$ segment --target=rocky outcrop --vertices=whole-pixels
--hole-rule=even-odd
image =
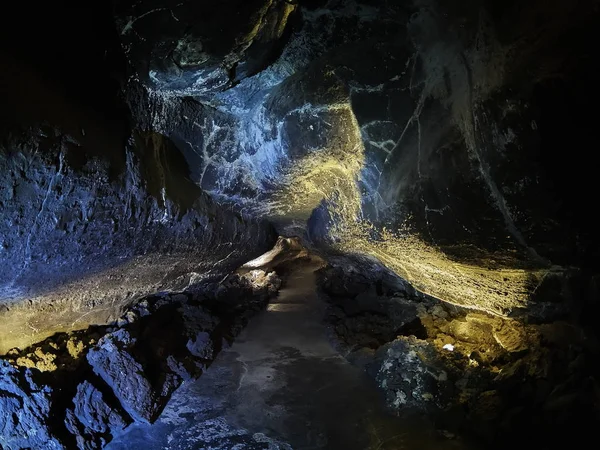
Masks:
[[[338,267],[322,281],[331,303],[329,319],[341,346],[357,364],[365,365],[384,390],[391,408],[416,407],[436,415],[449,435],[466,428],[491,443],[526,426],[531,434],[550,424],[546,439],[560,441],[560,428],[582,429],[594,415],[596,339],[587,332],[598,312],[598,235],[588,210],[595,191],[595,167],[585,150],[596,138],[593,111],[600,100],[595,59],[596,2],[503,2],[494,0],[389,2],[385,0],[119,1],[113,5],[22,7],[14,28],[2,27],[2,95],[7,98],[0,123],[0,322],[0,355],[16,345],[3,366],[7,386],[1,390],[5,447],[66,445],[97,449],[131,421],[153,421],[180,382],[197,374],[218,352],[224,335],[236,334],[248,313],[275,289],[241,303],[251,286],[274,281],[246,266],[243,285],[229,278],[207,298],[194,297],[242,263],[270,248],[277,234],[299,237]],[[70,381],[68,390],[49,389],[60,374]],[[24,435],[25,423],[39,428],[39,435]],[[166,330],[159,340],[151,330]],[[30,346],[58,332],[54,339]]]
[[[60,449],[64,448],[57,439],[53,437],[47,423],[52,404],[51,397],[52,389],[47,386],[39,385],[32,379],[33,375],[30,369],[20,370],[11,366],[8,362],[0,360],[0,408],[2,412],[0,420],[0,444],[6,449],[37,448]]]
[[[125,417],[116,409],[111,408],[104,400],[101,392],[90,383],[86,380],[78,385],[76,395],[73,399],[74,409],[66,409],[65,424],[69,432],[76,436],[77,444],[77,448],[103,448],[110,441],[111,437],[118,434],[127,426],[129,419]]]
[[[149,111],[127,109],[120,83],[127,77],[127,69],[118,56],[121,46],[114,32],[113,17],[99,4],[87,10],[73,8],[89,26],[64,25],[76,34],[49,31],[41,38],[44,56],[31,61],[26,39],[0,50],[6,65],[0,85],[4,100],[0,138],[0,169],[4,175],[0,183],[0,322],[0,355],[15,346],[24,348],[53,334],[116,321],[132,301],[155,292],[193,290],[206,282],[223,277],[234,268],[271,247],[276,237],[266,222],[222,208],[189,179],[189,170],[183,157],[169,139],[155,130],[140,128]],[[41,8],[38,13],[47,16],[38,23],[35,12],[23,19],[42,34],[50,22],[58,30],[67,16],[57,4],[55,9]],[[62,51],[79,55],[75,60],[63,59]],[[2,29],[4,43],[15,41],[3,35],[11,31],[10,27]],[[76,76],[83,70],[88,86]]]
[[[319,284],[329,309],[326,317],[331,326],[332,335],[349,360],[365,369],[375,380],[384,394],[388,407],[399,414],[426,413],[435,423],[441,435],[450,438],[472,436],[488,448],[503,448],[515,439],[528,444],[554,448],[591,439],[598,416],[598,384],[593,375],[596,371],[599,346],[597,335],[571,319],[549,320],[542,323],[504,318],[448,305],[427,297],[412,294],[387,283],[383,275],[377,283],[369,285],[356,274],[340,268],[329,267],[321,271]]]
[[[120,403],[130,416],[136,421],[149,422],[156,416],[159,406],[150,382],[143,375],[143,366],[136,361],[130,353],[135,341],[126,330],[120,330],[100,340],[97,347],[91,350],[87,356],[88,362],[93,369],[116,394]]]
[[[155,421],[174,391],[186,380],[198,377],[217,355],[241,330],[253,314],[265,307],[270,298],[276,295],[281,282],[275,274],[255,270],[245,275],[234,275],[201,294],[166,294],[146,298],[132,306],[120,320],[118,327],[98,327],[69,334],[59,334],[22,351],[14,349],[0,362],[2,370],[0,381],[0,406],[3,412],[0,424],[0,445],[7,449],[34,448],[57,448],[100,449],[132,423],[146,423]]]
[[[571,184],[558,168],[561,111],[547,107],[544,99],[560,92],[549,80],[558,72],[565,80],[587,73],[571,51],[552,58],[549,51],[575,28],[587,31],[593,7],[532,3],[523,9],[477,0],[464,7],[427,0],[399,6],[383,2],[226,2],[221,5],[187,2],[118,2],[105,26],[118,28],[86,61],[98,84],[109,77],[100,54],[110,55],[125,101],[114,90],[107,100],[84,105],[58,100],[56,86],[32,78],[34,95],[57,107],[28,111],[13,92],[10,98],[29,129],[13,128],[3,142],[2,165],[8,175],[0,190],[5,220],[0,251],[9,268],[2,275],[3,315],[9,307],[14,315],[4,348],[27,344],[46,333],[116,319],[131,298],[198,282],[215,264],[263,249],[274,240],[269,228],[250,218],[269,218],[285,235],[300,235],[326,253],[359,253],[375,258],[424,293],[458,305],[504,315],[527,314],[543,279],[561,277],[579,267],[587,278],[596,270],[592,251],[598,243],[572,192],[586,192],[584,177],[574,176]],[[50,307],[61,319],[42,327],[40,317]],[[537,14],[542,18],[533,29],[513,18]],[[16,85],[26,72],[16,61],[8,85]],[[101,120],[92,112],[98,104],[112,121]],[[20,311],[25,299],[38,306]],[[205,268],[193,268],[196,260],[204,260]],[[569,24],[560,20],[571,13]]]
[[[221,209],[204,193],[185,178],[185,166],[165,139],[157,135],[136,135],[123,150],[125,159],[121,174],[110,177],[115,167],[100,159],[84,160],[79,167],[74,161],[85,152],[85,145],[57,129],[29,129],[18,135],[12,135],[0,148],[0,165],[6,175],[1,182],[0,197],[3,213],[1,224],[3,269],[0,275],[0,314],[5,325],[0,340],[0,353],[14,346],[24,347],[55,332],[87,327],[91,324],[104,324],[117,319],[130,302],[141,296],[161,291],[192,289],[242,262],[246,253],[259,254],[273,238],[267,225]]]

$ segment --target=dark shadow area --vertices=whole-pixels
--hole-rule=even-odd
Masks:
[[[524,319],[516,320],[498,317],[451,305],[423,296],[418,299],[382,282],[367,281],[376,278],[372,276],[362,278],[349,267],[337,264],[320,270],[318,281],[319,292],[328,305],[326,320],[331,325],[332,336],[343,354],[354,364],[365,369],[372,376],[385,396],[388,407],[399,414],[408,411],[418,411],[433,420],[436,428],[446,437],[460,436],[469,437],[485,448],[505,448],[517,442],[521,445],[552,449],[573,445],[583,445],[591,439],[599,419],[597,406],[598,386],[594,376],[600,369],[598,362],[599,340],[593,329],[581,326],[577,317],[548,317],[542,322]]]
[[[594,215],[600,191],[595,156],[598,138],[600,7],[597,1],[437,0],[62,0],[42,4],[20,3],[4,8],[0,23],[0,340],[0,370],[0,447],[8,449],[159,449],[385,450],[531,447],[547,450],[594,443],[600,419],[600,236]]]
[[[110,2],[93,0],[84,4],[70,0],[61,1],[33,6],[21,3],[14,5],[1,16],[0,37],[3,68],[0,78],[0,92],[3,98],[3,107],[0,113],[0,129],[4,132],[42,123],[48,123],[75,137],[83,144],[76,152],[83,153],[76,156],[79,160],[94,157],[108,158],[114,166],[113,173],[118,174],[125,168],[124,146],[129,134],[129,113],[123,101],[122,90],[127,77],[126,61],[114,26]]]

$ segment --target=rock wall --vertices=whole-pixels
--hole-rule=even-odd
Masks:
[[[131,62],[150,61],[152,68],[139,73],[152,98],[180,122],[159,125],[185,156],[191,168],[191,179],[219,201],[239,211],[272,219],[281,234],[301,235],[327,252],[358,253],[376,258],[423,292],[449,302],[502,315],[520,314],[529,307],[532,294],[546,278],[569,274],[572,268],[583,268],[587,276],[597,270],[591,249],[598,249],[598,240],[580,212],[585,206],[577,193],[594,189],[588,170],[562,154],[572,132],[557,125],[562,122],[574,130],[578,125],[564,112],[595,101],[599,92],[590,78],[588,37],[594,34],[593,18],[599,13],[593,2],[519,5],[480,0],[442,4],[426,0],[394,4],[382,1],[298,2],[289,31],[276,40],[281,50],[267,65],[260,58],[254,62],[263,69],[207,89],[196,80],[221,53],[215,50],[177,74],[177,86],[170,82],[173,70],[160,67],[150,50],[137,54],[149,44],[177,49],[189,39],[159,36],[150,25],[157,20],[168,20],[171,28],[178,29],[167,0],[152,15],[140,16],[124,38]],[[582,148],[593,127],[586,126],[573,141],[574,148]],[[230,44],[226,53],[240,60],[251,57]],[[118,23],[129,23],[132,13],[118,15]],[[565,88],[573,95],[570,100],[560,93]],[[221,66],[228,67],[229,57],[221,57]],[[584,151],[578,150],[578,158],[588,161]],[[574,52],[569,43],[580,42]],[[559,95],[560,104],[548,100]]]
[[[26,40],[10,45],[14,38],[3,39],[2,57],[7,63],[0,84],[4,98],[0,139],[0,227],[0,355],[15,346],[22,348],[56,333],[114,322],[132,301],[148,294],[164,291],[194,290],[272,247],[276,236],[267,223],[221,207],[189,179],[188,165],[170,140],[158,130],[142,127],[149,113],[140,109],[133,111],[127,106],[121,87],[127,76],[127,69],[119,58],[120,47],[109,6],[94,4],[91,11],[77,6],[72,13],[90,25],[71,29],[79,38],[65,32],[49,32],[44,57],[32,58]],[[52,27],[42,16],[55,19],[57,25],[68,21],[61,6],[34,12],[31,18],[41,36]],[[16,9],[12,14],[14,22],[28,11]],[[2,33],[20,35],[9,23]],[[64,59],[64,52],[82,56],[78,59]],[[167,123],[172,118],[164,115],[161,120]]]
[[[122,40],[127,56],[143,81],[156,90],[184,95],[206,96],[230,87],[241,80],[260,71],[276,58],[290,30],[297,7],[296,2],[266,0],[209,2],[184,1],[175,3],[162,1],[136,2],[128,0],[115,1],[115,14],[117,18],[117,30]]]
[[[116,320],[129,302],[141,296],[160,291],[192,289],[266,248],[271,239],[268,227],[256,221],[221,209],[194,184],[182,178],[185,163],[172,159],[176,155],[166,139],[157,134],[136,134],[123,150],[126,156],[126,169],[111,181],[108,165],[100,159],[92,159],[80,167],[74,167],[72,160],[81,149],[80,143],[54,129],[40,130],[31,129],[3,144],[0,162],[6,175],[2,181],[2,252],[4,267],[1,275],[3,331],[0,346],[3,352],[14,346],[27,345],[55,332],[83,328],[90,324],[104,324]]]
[[[67,1],[30,10],[27,4],[3,16],[1,94],[6,100],[0,113],[0,320],[0,354],[16,346],[2,365],[0,408],[10,412],[0,424],[5,447],[98,448],[131,421],[152,421],[177,385],[211,355],[207,339],[218,327],[189,296],[272,246],[276,235],[297,236],[340,266],[342,282],[328,287],[333,300],[332,324],[343,343],[359,348],[351,357],[366,361],[393,409],[409,405],[442,412],[440,421],[460,417],[461,424],[448,424],[446,432],[470,428],[492,443],[503,431],[549,423],[573,428],[588,424],[599,389],[591,374],[597,361],[594,333],[580,326],[593,324],[598,310],[598,238],[588,206],[597,191],[589,143],[595,141],[595,108],[600,96],[596,79],[597,1],[503,2],[494,0],[389,2],[384,0],[174,2],[169,0],[94,2],[79,6]],[[142,295],[186,291],[184,298],[169,300],[159,314],[140,318],[130,309]],[[162,340],[153,338],[163,313],[179,326],[194,314],[190,331],[183,325]],[[74,379],[69,391],[56,392],[48,370]],[[82,340],[59,334],[92,326]],[[38,349],[26,347],[59,332]],[[30,424],[39,433],[28,436],[23,424]],[[127,381],[114,372],[115,366],[131,376]]]
[[[329,305],[326,319],[331,328],[332,337],[348,360],[364,369],[377,383],[390,410],[400,415],[427,414],[442,439],[456,439],[461,449],[472,439],[477,448],[505,448],[511,445],[522,447],[560,448],[571,445],[583,445],[593,438],[598,417],[599,388],[597,380],[599,341],[592,328],[583,327],[567,318],[537,322],[503,318],[450,305],[422,295],[395,283],[385,270],[365,275],[364,267],[358,262],[352,265],[332,266],[321,270],[319,283],[322,296]]]

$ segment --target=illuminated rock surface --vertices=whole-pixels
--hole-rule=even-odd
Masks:
[[[421,410],[431,417],[440,433],[451,438],[466,434],[485,443],[483,447],[504,448],[518,436],[520,445],[544,448],[560,448],[570,445],[584,445],[597,423],[597,383],[589,376],[597,370],[598,340],[592,329],[585,330],[563,321],[540,324],[529,323],[495,316],[441,303],[424,295],[416,302],[413,294],[390,280],[389,275],[381,271],[378,283],[371,283],[361,273],[361,265],[350,266],[326,268],[319,273],[320,292],[329,305],[326,315],[341,352],[373,377],[385,395],[387,406],[401,414],[407,410]],[[408,313],[411,308],[417,309],[413,314]]]
[[[213,383],[242,383],[235,351],[221,352],[223,338],[229,341],[281,286],[276,274],[294,281],[292,260],[318,254],[329,265],[317,279],[328,307],[325,316],[338,351],[372,376],[393,412],[421,411],[435,421],[435,432],[462,443],[464,434],[489,445],[512,446],[514,436],[524,435],[531,446],[567,446],[596,427],[598,395],[599,240],[592,208],[598,192],[594,154],[599,96],[596,50],[599,8],[596,1],[407,0],[228,0],[220,1],[123,0],[76,3],[67,0],[41,5],[20,4],[3,14],[0,41],[0,172],[0,386],[0,446],[7,448],[101,448],[121,433],[162,433],[166,413],[179,445],[200,432],[206,445],[221,448],[332,448],[364,444],[365,430],[340,438],[334,426],[303,441],[293,429],[230,422],[241,396],[210,397],[220,405],[212,417],[202,410],[197,428],[178,416],[185,404],[177,389],[185,381],[197,378],[211,360],[222,360],[187,393],[202,393]],[[354,370],[322,341],[317,345],[338,362],[323,369],[332,379]],[[289,336],[299,336],[305,318],[320,327],[318,314],[290,311]],[[290,397],[320,392],[287,373]],[[319,419],[305,429],[330,423],[326,405],[317,402]],[[367,388],[355,380],[324,399]],[[259,325],[274,317],[266,314],[248,334],[263,346]],[[312,277],[308,276],[298,292],[313,298]],[[396,448],[386,434],[373,448]],[[244,359],[253,350],[239,342]]]
[[[590,192],[592,176],[565,177],[560,166],[575,167],[558,153],[568,132],[555,125],[561,121],[567,126],[569,99],[565,95],[550,113],[547,98],[578,86],[552,84],[554,74],[563,67],[565,79],[588,76],[576,55],[566,49],[576,30],[586,30],[591,18],[587,4],[576,10],[566,2],[549,7],[534,3],[521,11],[471,1],[470,7],[437,6],[433,0],[395,6],[382,2],[226,2],[219,6],[164,2],[118,2],[113,12],[99,8],[90,27],[83,24],[95,13],[79,11],[81,43],[59,33],[46,45],[79,52],[93,33],[103,35],[81,60],[101,88],[83,102],[80,98],[88,86],[64,65],[57,74],[49,68],[51,53],[40,61],[27,62],[18,51],[28,51],[25,41],[7,54],[6,91],[15,111],[4,120],[2,202],[2,314],[9,327],[1,338],[0,351],[65,330],[115,320],[129,301],[152,292],[198,286],[206,278],[223,275],[245,256],[268,248],[274,237],[264,219],[271,220],[282,234],[300,234],[327,252],[359,253],[375,258],[423,292],[448,302],[501,315],[527,314],[531,295],[545,280],[596,266],[591,256],[598,245],[577,192]],[[219,22],[221,8],[236,11],[230,20]],[[582,148],[587,131],[582,127],[574,145]],[[528,27],[527,17],[539,14],[536,27]],[[521,33],[539,34],[545,37],[528,41]],[[21,97],[41,99],[32,105],[21,102]],[[564,35],[567,43],[550,53]],[[573,20],[563,24],[559,19],[570,14]],[[585,162],[577,170],[590,170]]]
[[[260,277],[235,275],[197,296],[182,294],[149,297],[135,304],[125,315],[120,327],[96,327],[68,334],[58,334],[23,351],[13,350],[0,362],[2,370],[0,381],[0,404],[3,413],[0,425],[0,445],[7,449],[34,448],[102,448],[131,423],[148,423],[156,420],[174,392],[182,383],[198,377],[219,353],[241,330],[252,315],[265,307],[269,298],[276,294],[280,282],[274,272]],[[199,341],[204,342],[202,354],[197,351]],[[40,364],[52,360],[54,365]]]
[[[188,160],[192,180],[220,201],[242,211],[271,219],[283,234],[305,234],[314,243],[345,253],[356,252],[375,257],[423,292],[452,303],[504,315],[525,313],[531,295],[549,273],[561,275],[582,264],[593,264],[591,251],[598,243],[586,221],[579,220],[577,191],[589,189],[589,181],[561,182],[560,144],[565,138],[554,124],[564,114],[556,104],[552,118],[545,98],[561,88],[547,81],[556,65],[568,64],[572,55],[561,56],[565,62],[547,60],[556,40],[573,25],[557,24],[561,15],[570,14],[584,26],[590,17],[566,4],[547,9],[534,3],[524,11],[500,10],[472,1],[469,7],[438,6],[431,1],[397,7],[384,2],[331,2],[324,7],[302,9],[302,26],[291,34],[279,57],[261,72],[210,96],[197,94],[191,81],[179,89],[165,88],[155,80],[144,81],[149,91],[147,103],[134,102],[157,113],[145,126],[167,134]],[[512,16],[538,13],[553,25],[545,38],[531,41],[517,36],[539,32],[519,22],[504,23]],[[148,27],[127,38],[142,46],[152,38],[167,44]],[[583,66],[571,63],[572,76],[586,77]],[[541,20],[539,31],[551,27]]]
[[[223,351],[200,379],[187,384],[175,394],[156,422],[151,425],[137,424],[109,445],[109,449],[120,450],[129,448],[170,449],[206,448],[225,450],[237,448],[284,450],[302,448],[324,448],[353,450],[411,448],[418,449],[445,449],[464,448],[465,443],[448,440],[437,434],[428,422],[411,416],[394,417],[387,414],[376,388],[359,369],[349,364],[332,346],[328,339],[327,330],[321,320],[323,305],[317,298],[314,271],[324,264],[320,258],[310,257],[287,266],[286,284],[277,297],[240,335],[231,347]]]
[[[50,397],[52,390],[46,386],[39,386],[32,378],[32,372],[28,369],[21,371],[13,367],[5,361],[0,361],[0,406],[2,413],[0,421],[0,443],[8,448],[24,448],[33,447],[53,449],[61,449],[62,447],[59,441],[53,436],[48,428],[47,422],[51,405]]]
[[[222,208],[188,178],[189,170],[183,158],[168,139],[155,132],[137,130],[108,73],[121,67],[103,65],[104,60],[120,50],[119,41],[111,34],[112,20],[108,14],[103,20],[88,16],[95,13],[76,9],[93,27],[83,30],[82,42],[74,42],[66,30],[63,35],[54,31],[48,44],[50,55],[59,48],[82,54],[81,67],[66,62],[56,70],[38,61],[24,61],[18,47],[6,55],[7,67],[2,76],[2,93],[9,101],[3,111],[0,144],[0,166],[3,176],[0,182],[0,259],[2,263],[0,274],[0,354],[17,345],[22,348],[56,333],[85,328],[91,324],[108,324],[121,316],[126,306],[142,296],[163,291],[197,290],[203,283],[222,277],[242,262],[271,248],[276,236],[266,222]],[[88,86],[77,78],[79,70],[89,70],[90,82],[99,83],[99,92],[88,96]],[[86,47],[96,32],[106,39]],[[40,34],[47,25],[42,19]]]

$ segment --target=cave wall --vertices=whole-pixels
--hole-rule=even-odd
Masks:
[[[534,414],[545,411],[559,426],[571,423],[591,430],[598,388],[589,375],[597,369],[596,320],[598,310],[598,237],[589,210],[597,191],[593,160],[594,109],[599,99],[595,51],[598,11],[596,2],[506,2],[479,0],[464,2],[362,0],[178,2],[163,0],[77,3],[69,0],[31,10],[28,5],[2,17],[0,139],[0,352],[7,354],[1,368],[4,445],[15,447],[101,447],[131,422],[153,421],[180,383],[197,375],[277,288],[265,285],[253,299],[254,281],[222,283],[227,272],[272,246],[277,233],[298,236],[336,266],[323,288],[330,298],[330,320],[339,338],[352,348],[348,358],[366,359],[391,408],[426,406],[445,410],[444,420],[463,419],[489,442],[498,442],[496,432],[547,423]],[[463,416],[447,409],[457,400]]]
[[[571,141],[572,132],[558,123],[578,127],[568,112],[593,105],[599,91],[590,78],[591,50],[598,10],[594,2],[508,3],[481,0],[445,3],[424,0],[412,2],[360,1],[299,2],[290,22],[291,32],[270,38],[281,51],[253,75],[230,77],[229,83],[210,91],[188,75],[212,68],[210,58],[186,68],[177,78],[179,85],[164,82],[173,72],[159,67],[162,60],[146,43],[182,49],[171,37],[163,38],[149,25],[168,19],[172,11],[165,0],[158,9],[139,15],[125,39],[130,60],[150,61],[151,68],[139,76],[156,102],[179,122],[154,121],[184,154],[191,168],[191,179],[219,201],[243,212],[270,218],[282,234],[299,235],[328,252],[354,253],[374,257],[424,292],[449,302],[502,315],[519,314],[532,306],[531,297],[547,279],[572,278],[572,268],[582,268],[588,276],[598,268],[591,255],[598,247],[597,239],[581,212],[586,207],[581,193],[595,190],[584,142],[592,139],[590,126],[584,126]],[[250,56],[229,49],[241,61]],[[116,21],[129,24],[130,12]],[[565,157],[565,147],[572,147],[573,156]],[[192,31],[198,41],[205,39],[199,31]]]
[[[130,0],[115,1],[116,26],[127,55],[141,80],[157,90],[204,97],[233,85],[240,80],[261,70],[275,57],[290,30],[297,7],[296,2],[265,0],[227,0],[219,3],[184,1],[175,3],[162,1],[135,2]]]
[[[425,293],[451,303],[506,316],[530,309],[557,310],[531,301],[542,285],[581,270],[588,279],[596,272],[597,238],[586,215],[585,194],[596,192],[585,145],[592,137],[590,119],[581,112],[599,97],[590,68],[596,3],[532,2],[527,5],[481,0],[466,3],[354,1],[176,3],[165,0],[139,3],[122,0],[111,6],[96,1],[89,10],[67,1],[60,7],[40,7],[31,25],[44,38],[39,59],[17,23],[29,13],[23,8],[5,22],[3,94],[9,101],[2,112],[3,216],[3,314],[16,314],[27,301],[58,311],[52,330],[77,322],[81,316],[109,320],[116,305],[153,290],[178,289],[199,282],[213,264],[256,252],[272,242],[273,232],[261,219],[272,221],[280,234],[299,235],[326,254],[348,253],[374,258]],[[40,330],[41,324],[27,314],[15,322],[15,329]],[[558,297],[575,295],[561,280]],[[71,22],[67,10],[79,18]]]
[[[114,27],[110,5],[94,2],[89,9],[66,2],[32,12],[17,8],[3,30],[2,58],[6,63],[1,82],[3,102],[0,141],[0,258],[3,266],[0,272],[0,354],[16,346],[23,348],[54,333],[116,321],[130,302],[155,292],[191,290],[226,273],[234,267],[270,248],[275,238],[272,228],[266,223],[219,206],[189,178],[188,165],[170,140],[156,131],[142,128],[145,115],[133,116],[121,91],[128,74]],[[47,36],[39,49],[29,47],[37,41],[19,41],[18,20],[29,16],[36,36]],[[69,29],[73,15],[79,20]],[[37,59],[37,50],[45,54]]]

